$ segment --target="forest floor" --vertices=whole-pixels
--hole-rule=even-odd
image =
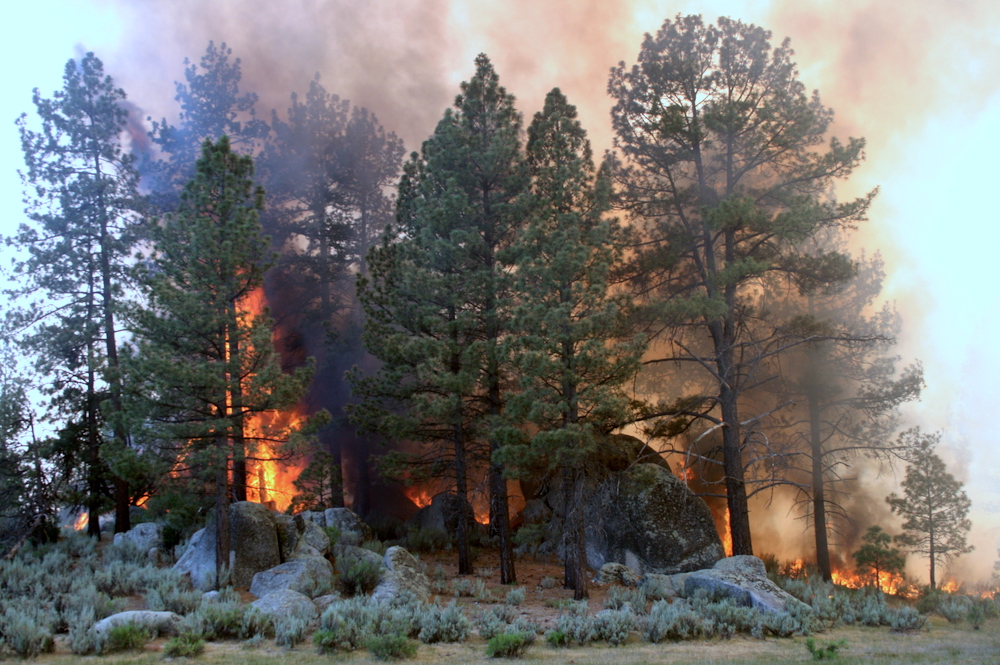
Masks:
[[[634,632],[626,644],[615,648],[599,642],[584,647],[554,648],[547,645],[541,635],[521,660],[525,663],[587,665],[634,665],[658,663],[692,664],[755,663],[774,665],[811,662],[813,658],[806,647],[806,637],[754,639],[741,634],[725,640],[719,638],[651,644]],[[835,662],[845,664],[879,665],[893,663],[986,663],[1000,665],[1000,619],[987,620],[977,632],[968,623],[950,624],[942,617],[930,616],[930,629],[911,633],[893,633],[888,628],[840,627],[812,636],[818,648],[833,642],[844,642]],[[209,642],[203,654],[191,660],[207,664],[288,665],[308,665],[333,662],[378,663],[367,651],[320,656],[308,641],[292,649],[279,648],[271,641],[251,650],[239,641]],[[538,560],[529,557],[517,560],[518,581],[526,595],[518,610],[522,616],[540,625],[543,631],[551,629],[566,603],[572,599],[572,591],[561,588],[562,568],[556,560]],[[123,665],[162,662],[163,637],[147,644],[143,652],[81,657],[72,655],[61,637],[57,641],[55,653],[39,656],[37,663]],[[414,658],[404,662],[460,664],[497,662],[485,655],[485,641],[473,633],[465,643],[420,645]],[[464,577],[474,583],[482,579],[491,597],[463,597],[456,599],[470,619],[492,603],[502,602],[511,587],[499,585],[497,553],[486,550],[476,561],[476,574]],[[421,554],[420,559],[428,564],[428,576],[450,586],[452,580],[459,579],[454,553]],[[609,587],[590,585],[590,613],[601,610]],[[131,598],[127,609],[145,609],[142,597]],[[248,593],[243,595],[248,602],[254,598]],[[442,603],[451,597],[441,593]]]

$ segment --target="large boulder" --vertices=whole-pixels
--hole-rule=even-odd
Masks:
[[[372,600],[379,602],[390,602],[398,598],[407,597],[426,602],[430,599],[430,585],[427,576],[419,571],[418,564],[414,558],[404,547],[394,546],[388,549],[383,559],[383,563],[387,569],[381,580],[372,593]]]
[[[281,564],[281,559],[275,522],[269,509],[261,504],[249,502],[236,502],[229,507],[230,537],[230,554],[229,558],[232,584],[240,589],[249,587],[255,574]],[[215,554],[215,520],[213,515],[205,527],[194,534],[188,546],[173,568],[182,573],[189,573],[192,584],[196,589],[207,591],[216,587]]]
[[[281,560],[283,562],[302,557],[317,556],[325,556],[330,550],[330,542],[324,527],[314,520],[306,519],[302,514],[293,516],[283,515],[274,515],[275,522]],[[323,513],[312,513],[319,516]]]
[[[235,555],[232,567],[232,584],[238,588],[248,588],[252,582],[253,576],[258,572],[267,570],[281,563],[277,535],[271,511],[264,505],[252,502],[243,501],[232,504],[229,511],[231,548]]]
[[[373,539],[374,535],[371,529],[359,516],[349,509],[345,508],[331,508],[324,511],[325,527],[335,527],[340,530],[340,543],[347,545],[360,545],[364,542]]]
[[[756,557],[743,555],[720,560],[712,569],[696,571],[687,576],[685,580],[685,593],[689,598],[699,589],[705,589],[711,592],[723,594],[731,598],[739,605],[753,607],[763,612],[777,613],[791,610],[793,606],[804,609],[809,607],[776,585],[767,577],[763,562]]]
[[[296,591],[289,589],[279,589],[255,601],[250,605],[272,619],[277,619],[285,617],[295,617],[310,622],[318,618],[318,611],[316,605],[306,596]]]
[[[686,597],[685,586],[686,579],[691,573],[680,573],[672,575],[653,573],[646,573],[640,580],[638,585],[645,593],[648,598],[655,600],[667,599],[677,597]]]
[[[359,561],[367,561],[379,566],[384,566],[383,557],[371,550],[351,545],[338,545],[334,549],[335,556],[338,569],[342,572],[347,570]]]
[[[314,556],[300,558],[288,561],[268,570],[255,574],[249,591],[260,599],[273,592],[282,589],[291,589],[310,597],[326,594],[331,588],[333,581],[333,567],[325,558]]]
[[[92,629],[95,634],[102,635],[114,627],[125,625],[133,625],[145,631],[159,635],[171,635],[176,633],[183,618],[173,612],[159,611],[126,611],[109,616],[96,623]]]
[[[657,464],[638,464],[632,468],[610,476],[596,488],[585,510],[587,563],[597,571],[607,562],[623,563],[638,574],[651,573],[671,574],[708,568],[725,555],[710,510],[703,500],[695,495],[665,467]]]
[[[143,553],[155,548],[163,548],[162,532],[162,528],[160,524],[153,522],[144,522],[137,525],[127,532],[114,534],[114,545],[118,546],[124,543],[128,543]]]

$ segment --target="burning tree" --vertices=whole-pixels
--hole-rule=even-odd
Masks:
[[[883,582],[888,582],[887,578],[900,575],[905,567],[905,557],[898,549],[890,547],[892,538],[879,526],[875,525],[868,528],[862,539],[863,544],[853,555],[861,574],[868,573],[871,578],[871,586],[878,588],[885,588]]]
[[[912,450],[905,478],[902,484],[904,492],[902,498],[894,493],[886,498],[892,510],[904,518],[903,533],[896,540],[910,551],[928,556],[931,588],[936,588],[936,566],[974,549],[965,542],[972,523],[967,517],[971,503],[959,482],[947,470],[943,461],[933,452],[940,438],[939,434],[927,435],[914,428],[902,433],[899,438]]]
[[[615,219],[603,219],[610,205],[610,181],[606,172],[596,173],[588,140],[575,111],[558,88],[548,94],[543,111],[537,114],[528,130],[527,157],[531,172],[533,203],[526,226],[514,247],[516,255],[516,308],[511,327],[517,333],[511,340],[513,363],[519,374],[521,391],[511,397],[507,412],[515,427],[512,434],[523,434],[527,422],[536,429],[527,446],[513,445],[503,452],[510,465],[530,468],[541,461],[563,473],[565,582],[578,600],[587,597],[583,476],[585,459],[595,450],[595,439],[631,419],[630,401],[621,388],[636,373],[644,344],[631,338],[625,320],[626,302],[610,293],[610,273],[622,260],[626,235]]]
[[[216,514],[217,582],[223,583],[229,550],[228,506],[231,492],[247,482],[238,472],[240,464],[260,451],[259,442],[246,435],[249,416],[290,408],[300,399],[311,376],[311,369],[306,367],[285,375],[272,341],[273,324],[266,312],[253,315],[242,305],[262,284],[264,272],[271,263],[270,241],[260,233],[259,214],[263,207],[263,189],[253,186],[253,159],[234,154],[225,135],[216,143],[206,141],[193,178],[184,188],[177,211],[152,226],[154,252],[144,273],[150,307],[139,313],[138,346],[130,369],[133,375],[147,380],[136,388],[148,437],[169,442],[174,477],[190,477],[198,486],[212,489]],[[275,433],[268,438],[282,439],[284,433]]]
[[[34,99],[42,131],[31,130],[25,114],[18,121],[27,171],[22,178],[30,192],[28,214],[35,226],[22,225],[12,243],[27,250],[28,258],[15,265],[14,272],[22,286],[9,293],[15,296],[43,295],[44,301],[33,302],[14,316],[16,326],[31,329],[26,346],[39,354],[38,370],[52,377],[53,410],[69,422],[64,431],[82,452],[74,456],[87,468],[85,502],[90,513],[88,533],[99,535],[97,517],[102,505],[109,458],[122,457],[128,438],[122,419],[122,388],[116,324],[123,308],[129,285],[128,265],[135,238],[138,176],[131,157],[123,152],[120,140],[128,121],[124,93],[103,70],[103,64],[92,52],[66,64],[63,88],[47,100],[35,90]],[[129,487],[119,464],[115,478],[116,531],[129,530]],[[106,421],[114,436],[106,441]]]
[[[825,229],[845,227],[863,219],[873,195],[838,204],[826,196],[835,180],[848,176],[862,158],[863,139],[851,139],[846,145],[833,138],[823,147],[832,115],[815,94],[808,97],[796,71],[788,41],[772,49],[768,30],[723,17],[714,25],[705,25],[698,15],[667,20],[655,36],[646,35],[637,64],[628,70],[623,62],[612,73],[608,90],[617,102],[612,112],[616,147],[626,159],[614,169],[621,187],[619,205],[630,213],[642,235],[634,266],[637,296],[646,302],[651,334],[666,343],[667,353],[649,363],[679,363],[703,371],[708,389],[685,397],[672,411],[709,422],[721,432],[721,460],[734,554],[752,554],[745,458],[766,458],[767,450],[747,451],[753,441],[744,430],[756,419],[741,411],[741,398],[759,384],[759,366],[786,348],[779,325],[769,321],[757,304],[761,280],[773,272],[793,276],[802,290],[843,281],[853,275],[853,266],[842,254],[832,251],[803,252],[804,242]]]

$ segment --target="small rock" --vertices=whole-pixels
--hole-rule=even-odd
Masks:
[[[602,566],[597,576],[596,583],[604,585],[609,584],[619,584],[624,586],[633,587],[638,585],[639,581],[639,576],[628,567],[621,563],[609,562]]]
[[[315,604],[320,615],[322,615],[326,610],[330,606],[341,599],[340,595],[335,593],[324,595],[313,599],[313,603]]]
[[[318,592],[323,593],[329,590],[333,582],[333,567],[326,559],[319,557],[304,557],[286,562],[268,570],[255,574],[249,591],[260,599],[280,589],[291,589],[305,595],[310,596]]]
[[[378,602],[387,602],[401,597],[410,596],[417,600],[425,602],[430,599],[430,585],[427,576],[418,570],[417,563],[413,557],[404,547],[394,546],[388,549],[383,560],[387,572],[372,593],[372,600]]]
[[[751,606],[763,612],[775,613],[788,611],[793,605],[807,607],[800,601],[783,590],[766,577],[763,561],[751,556],[740,556],[719,561],[713,569],[697,571],[689,574],[685,581],[685,592],[688,597],[692,597],[697,589],[707,589],[714,592],[720,592],[731,598],[738,604],[744,606]]]

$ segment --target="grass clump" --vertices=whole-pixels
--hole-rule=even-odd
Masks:
[[[493,658],[518,658],[524,655],[524,654],[534,641],[526,634],[519,632],[514,632],[508,633],[504,632],[496,635],[489,639],[486,648],[486,655]]]
[[[418,643],[401,634],[388,634],[373,636],[365,640],[365,648],[369,650],[374,658],[381,661],[405,659],[414,657],[417,651]]]
[[[837,658],[840,650],[846,646],[846,640],[840,640],[833,642],[829,642],[823,646],[817,647],[814,638],[810,637],[806,641],[805,645],[813,660],[831,660]]]
[[[205,648],[205,640],[190,634],[181,634],[167,640],[163,646],[163,655],[168,658],[193,657],[202,654]]]

